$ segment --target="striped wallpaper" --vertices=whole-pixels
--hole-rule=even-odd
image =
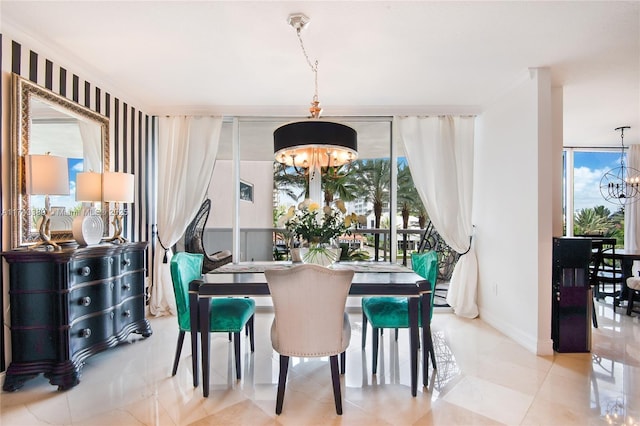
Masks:
[[[124,237],[133,241],[151,241],[151,224],[154,218],[155,194],[153,187],[156,157],[157,117],[148,115],[139,110],[66,69],[53,63],[36,52],[27,49],[17,42],[11,41],[11,71],[109,118],[111,139],[110,143],[111,171],[134,173],[136,182],[136,201],[130,205],[130,213],[125,219]]]
[[[78,75],[15,41],[0,37],[1,70],[13,72],[109,118],[111,139],[110,144],[111,170],[135,174],[136,185],[136,201],[129,205],[129,214],[125,217],[123,234],[129,241],[149,241],[147,273],[152,274],[153,246],[152,225],[155,221],[156,191],[155,181],[157,158],[157,146],[158,118],[144,113],[120,98],[105,91]],[[0,88],[4,106],[9,105],[3,101],[11,94],[11,87],[6,87],[10,80],[4,74]],[[10,193],[9,183],[3,181],[0,195]],[[8,127],[9,111],[2,110],[2,123]],[[0,134],[8,135],[8,128],[0,128]],[[4,250],[6,236],[0,235]],[[0,371],[4,370],[4,358],[2,362]],[[11,152],[2,152],[3,157]],[[9,143],[3,145],[9,147]]]

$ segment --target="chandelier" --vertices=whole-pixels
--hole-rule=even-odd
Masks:
[[[603,176],[600,183],[600,191],[605,200],[622,205],[630,204],[636,202],[640,196],[640,171],[634,168],[625,165],[624,129],[630,129],[630,126],[624,126],[614,129],[620,131],[621,141],[621,145],[620,166],[607,171]]]
[[[301,35],[301,30],[306,27],[309,22],[309,18],[302,14],[291,14],[288,19],[289,24],[295,29],[304,56],[315,77],[315,91],[309,111],[310,115],[308,120],[294,122],[282,125],[274,131],[274,153],[276,161],[287,166],[295,168],[298,172],[302,169],[308,169],[310,177],[323,168],[336,167],[348,164],[357,159],[357,132],[352,128],[340,123],[320,120],[320,115],[322,111],[318,97],[318,61],[312,64],[304,46]]]

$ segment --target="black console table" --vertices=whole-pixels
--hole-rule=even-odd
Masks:
[[[133,332],[148,338],[152,333],[151,326],[145,318],[145,258],[146,242],[139,243],[101,244],[97,246],[65,248],[53,251],[18,249],[1,253],[9,265],[10,275],[11,345],[12,360],[6,372],[3,390],[14,391],[22,387],[25,381],[42,373],[60,390],[65,390],[79,384],[83,363],[88,357],[122,342]]]

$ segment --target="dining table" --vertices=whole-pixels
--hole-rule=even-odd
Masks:
[[[417,396],[419,329],[421,323],[423,330],[422,337],[423,385],[428,386],[428,371],[429,356],[435,370],[435,358],[430,326],[431,297],[420,297],[432,294],[432,286],[428,281],[405,266],[396,264],[379,262],[338,262],[330,267],[354,269],[354,275],[348,296],[362,297],[371,296],[392,296],[408,298],[408,307],[410,338],[411,376],[411,395]],[[210,338],[209,333],[210,297],[234,297],[269,296],[269,289],[264,272],[266,268],[289,268],[297,265],[288,261],[276,262],[250,262],[225,265],[191,282],[189,286],[193,379],[194,387],[198,386],[198,363],[197,334],[200,329],[201,347],[203,396],[207,397],[209,393],[210,361]]]

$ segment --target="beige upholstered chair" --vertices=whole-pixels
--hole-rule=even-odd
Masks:
[[[276,414],[281,414],[289,362],[289,357],[330,357],[331,372],[336,410],[337,414],[342,415],[342,404],[337,355],[341,354],[343,369],[345,360],[344,353],[349,344],[351,333],[350,323],[345,311],[346,299],[349,292],[354,272],[350,270],[334,270],[311,264],[305,264],[286,269],[266,269],[265,274],[273,302],[275,315],[271,330],[271,337],[273,349],[280,354],[280,370],[276,406]]]

